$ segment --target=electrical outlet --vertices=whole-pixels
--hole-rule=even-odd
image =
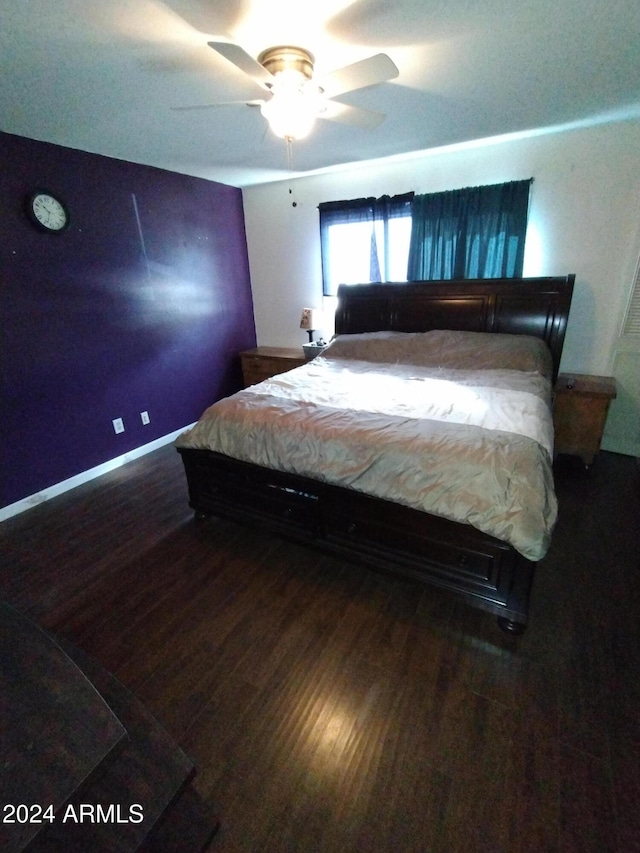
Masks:
[[[143,425],[146,425],[150,423],[150,419],[149,415],[147,411],[144,411],[140,413],[141,420]]]
[[[112,421],[114,432],[117,434],[121,433],[125,431],[123,420],[122,418],[117,418]]]

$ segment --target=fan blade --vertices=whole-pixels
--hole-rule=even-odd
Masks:
[[[272,84],[274,77],[266,69],[238,45],[228,42],[224,42],[210,41],[208,45],[261,85]]]
[[[258,100],[246,101],[238,101],[220,102],[209,104],[178,106],[170,107],[174,111],[191,111],[209,109],[226,106],[238,105],[255,106],[262,106],[266,101],[259,99]]]
[[[332,98],[341,94],[372,85],[378,84],[399,76],[398,68],[386,54],[380,53],[332,72],[320,80],[314,80],[322,89],[328,98]]]
[[[335,101],[328,101],[325,110],[319,114],[319,118],[337,122],[366,129],[374,129],[380,125],[387,116],[383,113],[340,103]]]

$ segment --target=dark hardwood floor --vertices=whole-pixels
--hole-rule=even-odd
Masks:
[[[218,810],[223,825],[212,846],[213,851],[390,851],[466,851],[557,851],[640,851],[640,477],[635,459],[602,452],[589,472],[570,459],[555,466],[561,513],[550,552],[538,566],[528,632],[518,640],[501,634],[494,617],[469,609],[449,595],[329,557],[262,532],[219,521],[195,522],[189,509],[180,458],[169,446],[0,525],[1,560],[0,597],[91,655],[136,693],[199,767],[194,787]]]

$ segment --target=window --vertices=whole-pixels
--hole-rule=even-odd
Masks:
[[[514,277],[522,275],[530,180],[519,181],[416,196],[412,193],[393,197],[371,198],[324,203],[319,206],[324,296],[336,296],[338,285],[382,281]]]
[[[415,196],[412,207],[412,232],[407,276],[413,280],[521,277],[523,267],[530,184],[531,179],[521,181]]]
[[[368,282],[406,280],[411,230],[411,201],[414,194],[410,193],[403,196],[361,199],[350,201],[325,203],[319,206],[322,255],[323,289],[324,296],[335,296],[340,283],[352,284]]]

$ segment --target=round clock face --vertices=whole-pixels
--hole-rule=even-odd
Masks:
[[[69,225],[69,216],[65,205],[49,193],[44,191],[38,191],[31,196],[29,202],[29,212],[34,222],[41,228],[49,232],[58,233],[64,230]]]

